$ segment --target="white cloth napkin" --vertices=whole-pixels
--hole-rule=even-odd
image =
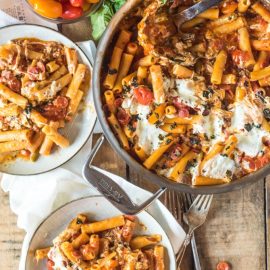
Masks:
[[[91,150],[91,138],[76,156],[60,168],[47,173],[35,176],[30,176],[24,177],[22,176],[0,175],[2,189],[10,194],[10,206],[12,210],[18,217],[18,227],[26,230],[26,235],[23,244],[19,270],[25,270],[24,265],[29,241],[38,225],[54,210],[66,203],[75,199],[98,194],[98,192],[86,181],[82,178],[81,173],[83,162]],[[179,249],[183,241],[185,234],[183,230],[163,204],[157,201],[147,209],[161,225],[167,233],[172,243],[175,252]],[[133,198],[136,203],[140,203],[152,194],[129,183],[119,176],[104,171],[102,172],[109,176],[124,188],[129,195]],[[84,49],[90,60],[93,61],[95,52],[95,47],[92,42],[89,43],[80,43],[79,46]],[[0,26],[17,23],[18,21],[4,13],[0,9]]]

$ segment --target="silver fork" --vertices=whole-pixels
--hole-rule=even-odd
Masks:
[[[178,267],[180,267],[181,262],[187,246],[188,246],[191,240],[192,235],[195,229],[202,225],[205,221],[212,201],[213,195],[198,195],[195,199],[190,208],[183,216],[184,220],[188,225],[189,229],[182,246],[176,257]]]
[[[195,270],[201,270],[200,260],[199,259],[197,247],[194,233],[192,233],[191,239],[191,243],[193,258],[194,262]],[[188,212],[189,209],[193,202],[193,198],[191,194],[187,193],[181,193],[181,200],[183,202],[183,206],[184,212]],[[180,195],[177,194],[176,196],[180,196]],[[180,264],[179,267],[180,269]]]

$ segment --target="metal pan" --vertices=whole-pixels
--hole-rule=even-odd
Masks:
[[[143,166],[121,147],[116,137],[113,133],[106,119],[106,116],[103,110],[101,86],[100,81],[102,68],[104,64],[104,60],[106,52],[121,20],[137,5],[142,1],[139,0],[130,0],[121,8],[113,18],[102,38],[97,49],[97,53],[93,71],[93,78],[94,100],[98,117],[106,137],[112,146],[117,152],[126,162],[129,165],[135,169],[143,178],[160,186],[160,187],[172,189],[178,191],[199,194],[206,194],[221,193],[236,190],[262,179],[270,173],[270,165],[266,166],[260,170],[235,181],[221,185],[207,186],[193,186],[181,183],[177,183],[170,180],[144,168]]]

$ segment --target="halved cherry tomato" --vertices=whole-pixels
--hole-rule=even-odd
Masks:
[[[223,261],[221,262],[219,262],[217,266],[217,270],[229,270],[230,268],[229,264],[227,262]]]
[[[250,59],[249,53],[247,52],[242,51],[238,49],[234,49],[236,50],[231,51],[231,56],[233,61],[237,66],[242,67],[244,63]]]
[[[63,5],[63,11],[62,18],[67,19],[75,19],[81,17],[83,15],[83,11],[81,7],[75,7],[70,4],[71,3],[66,3],[64,4]]]
[[[153,93],[148,87],[144,86],[140,86],[134,89],[134,95],[138,102],[143,105],[148,105],[153,101],[154,97]]]
[[[54,19],[61,17],[62,13],[62,4],[57,1],[51,0],[34,0],[32,1],[34,10],[39,14],[46,17]]]
[[[54,262],[50,260],[48,260],[47,263],[47,269],[49,270],[53,270],[54,268],[53,269],[54,265]]]
[[[69,0],[71,5],[75,7],[82,7],[84,3],[84,0]]]

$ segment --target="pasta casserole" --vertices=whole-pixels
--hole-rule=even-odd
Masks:
[[[68,147],[70,143],[68,139],[60,134],[59,130],[65,126],[65,122],[70,121],[74,118],[84,94],[88,91],[90,83],[90,71],[86,65],[79,63],[76,50],[53,41],[46,41],[30,38],[15,39],[7,44],[0,46],[0,162],[4,162],[19,157],[33,161],[37,159],[40,154],[46,156],[51,154],[53,145],[61,146],[61,148]]]
[[[182,24],[179,29],[174,23],[173,14],[195,4],[196,0],[171,1],[145,0],[121,22],[108,58],[108,68],[104,68],[102,80],[104,108],[109,123],[124,148],[147,168],[173,181],[196,185],[211,185],[228,183],[260,169],[270,162],[270,64],[269,59],[270,43],[270,11],[259,2],[248,0],[223,0],[219,6],[210,8],[193,19]]]
[[[138,224],[134,216],[118,216],[106,219],[101,221],[89,222],[86,215],[80,213],[60,235],[55,238],[53,242],[53,247],[45,248],[37,250],[35,256],[38,261],[42,259],[47,259],[47,266],[48,270],[115,270],[121,269],[126,270],[132,269],[141,270],[165,270],[164,264],[165,248],[159,244],[161,237],[160,235],[134,235],[134,230]]]

